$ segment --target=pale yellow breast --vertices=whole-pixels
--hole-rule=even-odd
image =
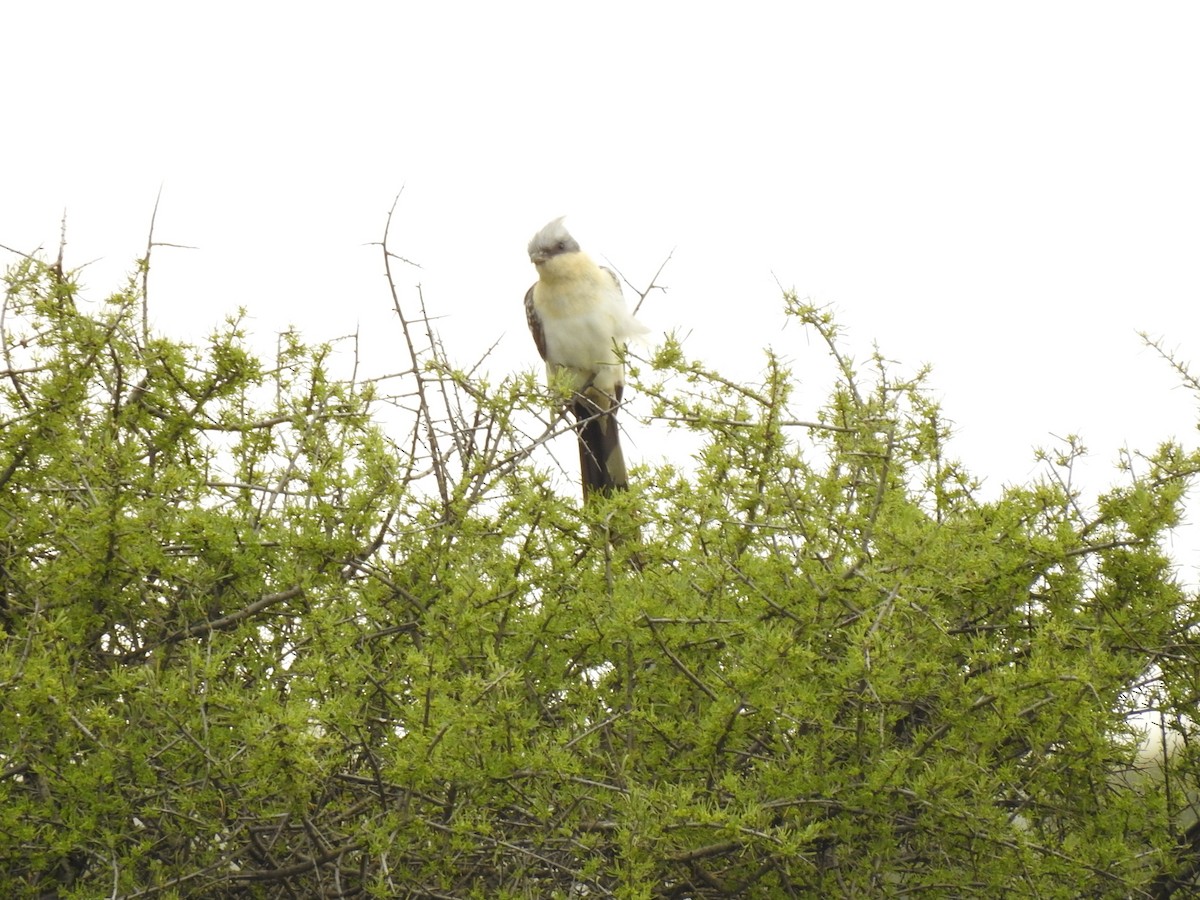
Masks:
[[[539,281],[534,294],[535,306],[543,316],[556,317],[569,316],[585,312],[592,307],[610,302],[614,291],[619,292],[610,276],[583,253],[570,253],[552,257],[539,268]]]
[[[546,362],[551,369],[566,369],[573,373],[579,386],[590,383],[611,394],[624,379],[616,346],[624,340],[618,333],[625,311],[619,289],[609,275],[582,253],[555,256],[539,267],[539,280],[533,291],[533,305],[540,320],[546,348]]]

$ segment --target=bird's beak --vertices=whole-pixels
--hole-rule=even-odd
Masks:
[[[539,266],[547,260],[548,256],[544,253],[538,252],[530,254],[531,261],[535,266]]]

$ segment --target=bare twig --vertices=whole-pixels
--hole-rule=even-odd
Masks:
[[[673,257],[674,249],[673,247],[655,273],[649,284],[644,290],[640,290],[625,276],[621,270],[606,259],[607,265],[617,272],[622,281],[638,294],[639,299],[635,305],[632,314],[636,317],[645,299],[652,291],[657,290],[666,293],[668,289],[658,284],[657,280]]]
[[[449,516],[450,504],[450,494],[448,476],[439,444],[438,432],[433,417],[420,355],[414,341],[412,331],[414,323],[405,315],[399,296],[392,267],[392,259],[411,265],[415,264],[391,252],[388,245],[391,227],[396,207],[403,192],[403,188],[397,194],[387,215],[381,247],[383,254],[386,278],[393,301],[393,306],[400,320],[417,387],[416,394],[418,401],[420,417],[424,424],[424,432],[433,462],[433,470],[444,511]],[[432,337],[429,324],[426,319],[427,334]]]

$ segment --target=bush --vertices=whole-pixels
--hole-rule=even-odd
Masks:
[[[1174,444],[1158,448],[1090,508],[1068,477],[1079,448],[1047,462],[1046,475],[984,503],[968,471],[947,456],[948,428],[917,376],[896,378],[878,357],[861,373],[845,355],[829,316],[786,296],[787,312],[827,341],[838,384],[815,422],[790,413],[791,374],[769,354],[761,385],[728,384],[668,342],[633,386],[653,399],[655,427],[687,429],[701,447],[691,464],[638,470],[632,492],[578,506],[530,452],[560,432],[572,437],[526,374],[491,385],[450,367],[432,333],[397,304],[414,363],[397,388],[335,376],[334,350],[285,335],[269,364],[257,359],[235,319],[197,348],[147,333],[139,272],[95,314],[79,311],[74,277],[31,257],[9,270],[0,386],[0,880],[18,897],[402,897],[1167,896],[1196,871],[1198,839],[1179,824],[1198,773],[1187,742],[1156,777],[1132,778],[1147,705],[1184,733],[1198,692],[1193,603],[1174,580],[1163,546],[1200,459]],[[638,521],[641,542],[609,542],[615,521]]]

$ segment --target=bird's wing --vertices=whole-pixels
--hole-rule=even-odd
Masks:
[[[527,322],[537,348],[542,359],[546,360],[546,342],[542,322],[534,304],[534,289],[536,285],[529,288],[524,299]]]
[[[620,278],[615,271],[606,266],[598,266],[611,278],[616,291],[613,304],[609,306],[613,319],[613,338],[619,344],[623,344],[627,339],[639,342],[644,341],[644,336],[650,334],[650,329],[637,320],[629,311],[625,303],[622,283]]]
[[[619,293],[623,294],[623,289],[619,278],[615,271],[606,266],[599,266],[599,268],[608,274],[612,279]]]

